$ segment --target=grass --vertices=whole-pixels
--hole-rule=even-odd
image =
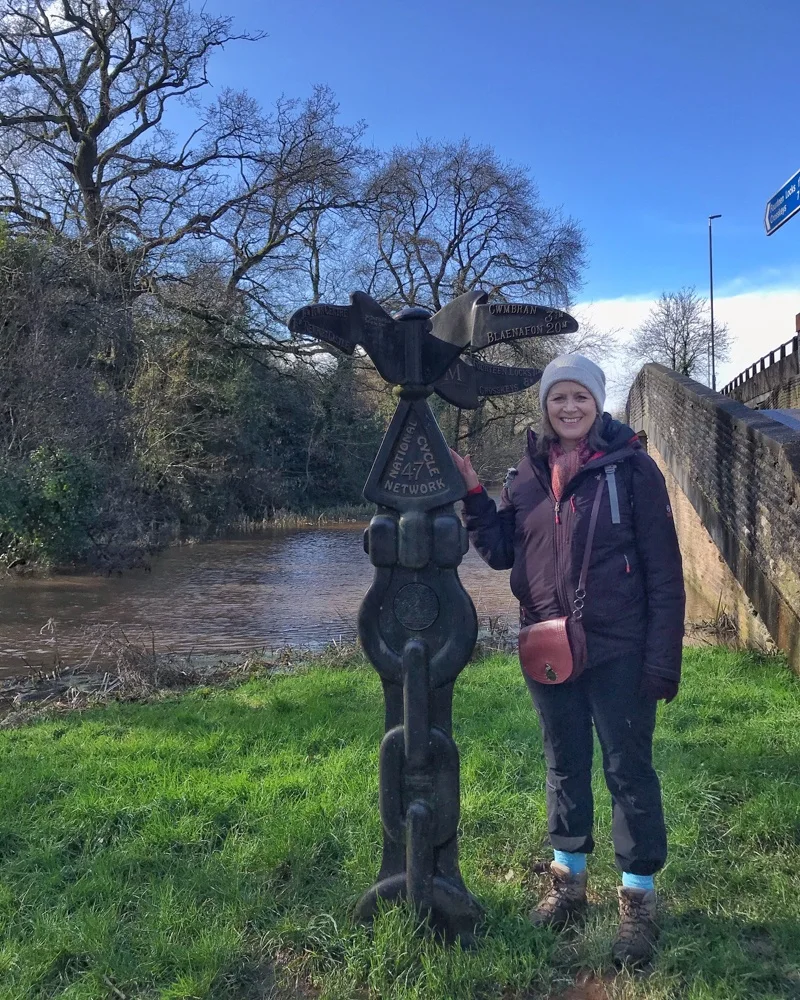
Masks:
[[[474,952],[444,947],[414,929],[414,918],[402,907],[381,914],[372,933],[349,922],[350,907],[378,873],[381,837],[377,808],[377,749],[382,733],[382,698],[377,675],[359,660],[288,676],[264,676],[230,688],[202,688],[151,703],[117,703],[0,732],[0,999],[5,1000],[248,1000],[297,997],[487,1000],[554,996],[591,970],[601,992],[562,994],[662,1000],[770,1000],[800,997],[800,686],[780,660],[714,649],[686,651],[685,682],[678,700],[661,710],[655,745],[671,837],[671,858],[658,883],[665,908],[663,947],[651,976],[610,978],[608,951],[615,928],[613,855],[609,844],[610,808],[599,771],[596,775],[598,852],[590,859],[593,912],[581,933],[535,932],[524,916],[539,894],[530,863],[547,855],[540,738],[533,711],[512,657],[498,656],[469,665],[457,683],[453,718],[462,760],[461,869],[467,884],[487,908],[484,933]]]
[[[367,523],[374,512],[374,507],[365,503],[349,505],[345,504],[327,507],[312,507],[303,511],[293,511],[285,509],[275,510],[270,518],[254,519],[244,516],[235,519],[227,528],[243,532],[256,532],[266,529],[288,529],[312,525],[316,526],[330,524],[360,522]]]

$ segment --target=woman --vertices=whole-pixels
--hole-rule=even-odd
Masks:
[[[667,847],[659,781],[651,763],[657,700],[671,701],[677,693],[680,675],[685,600],[680,553],[664,479],[654,461],[645,453],[632,430],[603,412],[606,376],[596,364],[577,353],[558,357],[545,368],[540,386],[544,430],[539,438],[529,430],[527,452],[503,489],[498,509],[480,485],[470,461],[453,453],[468,489],[464,501],[467,528],[474,547],[491,568],[511,570],[511,589],[520,602],[522,626],[570,614],[587,540],[589,518],[600,479],[605,479],[588,568],[583,618],[588,654],[587,670],[571,683],[542,684],[525,677],[541,724],[547,767],[548,827],[555,858],[547,867],[551,888],[530,915],[535,925],[560,927],[581,916],[586,908],[586,855],[592,851],[592,723],[602,746],[604,774],[613,801],[612,830],[617,865],[623,874],[619,895],[620,927],[612,952],[617,963],[644,964],[651,958],[658,933],[653,875],[664,866]]]

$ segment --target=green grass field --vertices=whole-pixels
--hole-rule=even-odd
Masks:
[[[382,731],[382,698],[376,673],[361,662],[313,667],[294,676],[262,677],[228,689],[200,689],[149,704],[117,703],[0,732],[0,999],[5,1000],[159,1000],[289,998],[527,998],[556,996],[590,970],[603,982],[584,994],[593,997],[759,1000],[800,997],[800,685],[781,661],[713,649],[686,651],[685,682],[677,701],[661,709],[655,745],[671,837],[671,858],[658,883],[665,911],[662,949],[652,975],[612,977],[608,951],[617,924],[609,800],[597,769],[598,850],[590,860],[591,916],[579,934],[534,931],[525,918],[540,889],[529,865],[547,856],[542,764],[536,719],[514,659],[500,656],[468,665],[457,684],[453,719],[462,761],[461,867],[466,883],[487,908],[485,928],[478,949],[467,953],[414,932],[413,918],[402,908],[383,913],[371,933],[349,922],[349,908],[378,873],[381,837],[377,806],[377,750]]]

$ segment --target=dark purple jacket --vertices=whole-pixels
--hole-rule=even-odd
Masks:
[[[654,461],[643,450],[632,429],[604,414],[602,435],[608,446],[604,457],[590,460],[566,487],[557,517],[548,461],[536,453],[536,436],[529,431],[528,449],[513,479],[503,490],[498,509],[485,491],[464,497],[466,524],[474,548],[493,569],[511,569],[510,588],[520,603],[523,625],[570,614],[587,538],[589,519],[599,477],[603,477],[603,491],[587,579],[583,619],[591,665],[631,652],[642,655],[647,673],[676,681],[680,678],[685,598],[681,559],[670,503],[663,476]],[[614,464],[620,523],[612,523],[612,508],[604,467]]]

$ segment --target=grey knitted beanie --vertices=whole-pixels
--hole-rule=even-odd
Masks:
[[[540,383],[540,399],[542,411],[546,413],[546,401],[550,388],[556,383],[562,381],[573,381],[585,387],[592,395],[597,405],[598,415],[602,415],[606,398],[605,375],[601,368],[585,356],[576,353],[561,355],[552,360],[545,368]]]

